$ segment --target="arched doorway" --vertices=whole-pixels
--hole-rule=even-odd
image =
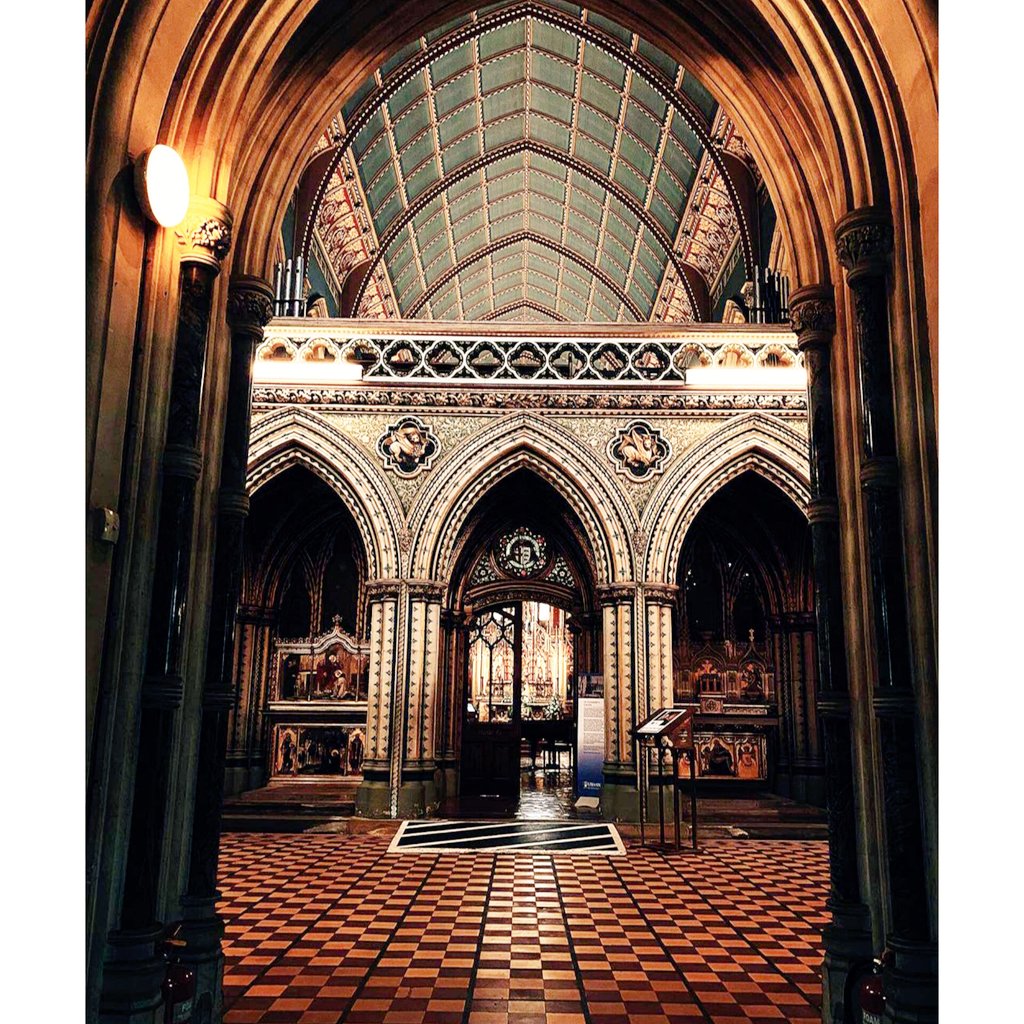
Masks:
[[[461,553],[453,602],[460,625],[458,654],[448,665],[459,773],[458,803],[449,802],[449,809],[459,813],[567,816],[574,800],[577,681],[581,672],[592,670],[597,643],[592,562],[586,552],[583,529],[563,498],[530,470],[518,470],[495,486],[481,501],[471,517],[470,535]]]
[[[674,687],[676,703],[694,703],[700,708],[702,729],[698,738],[698,774],[702,793],[746,797],[769,792],[815,804],[825,804],[822,741],[815,710],[817,675],[809,523],[790,497],[758,473],[749,470],[722,486],[703,506],[686,533],[678,568],[679,599],[674,658]]]
[[[361,781],[366,748],[368,665],[365,548],[357,527],[343,501],[327,484],[300,466],[279,473],[255,492],[246,543],[244,579],[235,654],[237,699],[230,722],[226,767],[228,795],[266,787],[269,799],[278,799],[287,786],[303,785],[306,802],[354,807],[355,788]],[[258,800],[250,795],[247,807],[258,807]]]

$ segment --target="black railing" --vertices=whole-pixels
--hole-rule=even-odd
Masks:
[[[748,323],[776,324],[789,322],[789,311],[788,307],[790,286],[788,277],[766,267],[755,267],[753,282],[752,304],[748,306]]]

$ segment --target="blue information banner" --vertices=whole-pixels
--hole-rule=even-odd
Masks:
[[[582,678],[577,710],[577,797],[600,797],[605,740],[604,701],[600,675]],[[595,695],[585,696],[588,692]]]

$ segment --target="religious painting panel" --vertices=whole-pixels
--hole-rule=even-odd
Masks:
[[[365,754],[365,727],[361,725],[350,726],[334,725],[300,725],[278,724],[273,728],[272,765],[271,778],[276,779],[306,777],[361,778],[363,761]]]
[[[697,731],[695,738],[698,778],[729,780],[733,779],[758,781],[767,779],[767,762],[766,739],[764,733],[748,732],[709,733]]]

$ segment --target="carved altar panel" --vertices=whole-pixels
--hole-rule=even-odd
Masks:
[[[278,723],[273,728],[271,772],[271,779],[310,778],[361,779],[366,747],[366,734],[364,725],[308,724]]]

